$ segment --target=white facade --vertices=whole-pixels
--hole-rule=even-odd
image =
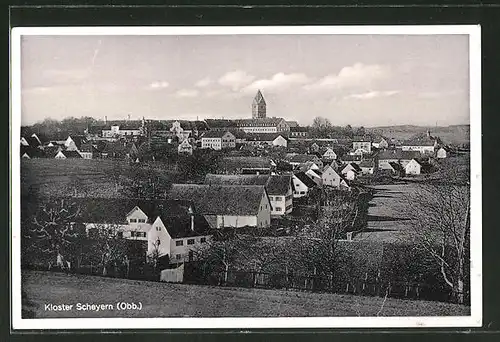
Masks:
[[[362,150],[365,153],[371,153],[372,149],[371,150],[372,144],[370,141],[353,141],[353,149],[354,151],[358,150]]]
[[[447,158],[448,154],[446,150],[445,149],[441,147],[437,152],[436,155],[437,158],[442,159]]]
[[[201,149],[202,148],[211,148],[215,150],[219,150],[227,148],[235,148],[236,146],[236,140],[235,136],[231,133],[230,132],[226,132],[222,137],[202,137],[201,141],[202,141]]]
[[[193,147],[192,146],[187,139],[183,141],[178,145],[178,153],[181,154],[183,153],[186,154],[192,155],[193,151]]]
[[[322,177],[322,182],[324,186],[339,187],[342,181],[342,180],[341,176],[330,166],[328,166],[323,170],[322,174],[321,179]]]
[[[349,169],[345,174],[346,179],[350,180],[354,180],[355,179],[357,174],[356,173],[353,169]]]
[[[401,151],[418,151],[423,154],[433,154],[435,151],[435,146],[430,146],[408,145],[403,145],[401,149],[403,150]]]
[[[69,136],[65,142],[64,144],[66,148],[66,150],[71,151],[77,151],[78,149],[78,148],[75,143],[73,139]]]
[[[106,138],[110,138],[118,136],[140,136],[141,134],[141,129],[137,128],[138,129],[120,129],[120,125],[112,125],[109,130],[102,130],[102,136]]]
[[[271,216],[282,216],[291,213],[293,210],[293,194],[291,186],[288,191],[286,196],[269,195],[272,211],[271,209]]]
[[[297,177],[294,174],[292,177],[293,186],[294,184],[293,198],[300,198],[308,195],[309,188]]]
[[[405,167],[405,170],[406,174],[417,175],[419,175],[421,172],[421,164],[419,163],[414,159],[413,158],[410,162],[409,161]]]
[[[337,154],[330,148],[329,148],[323,153],[322,158],[326,160],[336,160],[337,158]]]
[[[279,136],[275,138],[272,142],[273,147],[274,146],[278,146],[287,147],[287,141],[283,136],[279,135]]]

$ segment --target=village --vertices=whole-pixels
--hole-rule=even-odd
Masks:
[[[52,269],[71,270],[109,276],[184,283],[256,287],[291,288],[368,294],[369,284],[373,284],[373,295],[387,292],[387,281],[381,281],[380,266],[369,270],[357,260],[343,271],[336,266],[342,258],[338,251],[312,255],[313,247],[298,246],[295,241],[326,241],[327,248],[366,254],[373,253],[373,246],[366,247],[366,237],[377,185],[416,184],[442,180],[452,160],[462,160],[468,153],[466,148],[448,143],[428,130],[407,140],[382,135],[364,128],[341,127],[335,131],[328,119],[316,118],[312,126],[301,126],[296,122],[268,115],[263,93],[259,89],[251,105],[251,119],[164,120],[124,120],[120,121],[96,120],[76,129],[48,134],[32,127],[23,127],[21,141],[22,168],[29,163],[30,170],[43,169],[55,163],[85,168],[85,163],[120,162],[136,169],[166,166],[179,168],[184,176],[162,185],[159,177],[148,181],[154,191],[146,193],[142,184],[138,191],[118,192],[108,196],[90,195],[78,190],[78,185],[57,196],[43,196],[44,210],[56,204],[75,214],[57,218],[63,225],[71,225],[72,237],[80,235],[96,241],[101,254],[88,260],[73,252],[75,245],[83,251],[88,245],[73,240],[70,247],[59,238],[49,237],[50,252],[47,258],[37,255],[27,259],[26,267],[34,267],[33,259]],[[391,278],[393,295],[418,298],[425,292],[426,280],[436,276],[432,273],[417,280],[412,276]],[[46,227],[34,209],[24,216],[31,226],[35,216],[34,232]],[[385,256],[387,247],[380,243],[375,252]],[[427,298],[441,297],[428,288]],[[32,234],[26,244],[38,244]],[[134,242],[134,254],[129,245],[122,241]],[[272,273],[283,275],[277,280],[272,279]],[[120,177],[109,170],[109,178]],[[440,283],[438,293],[444,293]]]

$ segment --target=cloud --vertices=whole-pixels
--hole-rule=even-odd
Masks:
[[[355,94],[351,94],[345,97],[347,99],[363,99],[361,100],[371,99],[375,98],[392,96],[400,93],[400,91],[394,90],[390,91],[372,91],[363,93]]]
[[[204,78],[196,82],[195,85],[197,87],[205,87],[209,86],[212,82],[210,78],[206,77],[208,78]]]
[[[148,86],[152,89],[163,89],[168,87],[169,85],[169,83],[165,81],[156,81],[154,82],[153,82]]]
[[[219,84],[232,88],[234,90],[238,90],[247,85],[255,79],[255,76],[249,74],[244,71],[239,70],[228,72],[218,79]]]
[[[338,74],[332,75],[328,75],[318,80],[318,81],[304,86],[304,88],[309,90],[324,89],[336,89],[366,85],[378,80],[386,78],[390,75],[390,69],[385,66],[376,64],[368,65],[357,63],[351,66],[343,67]]]
[[[197,90],[191,89],[179,89],[175,94],[175,96],[180,97],[194,97],[198,96],[199,92]]]
[[[302,73],[296,73],[286,74],[281,72],[275,74],[269,79],[263,79],[257,80],[245,87],[245,91],[255,91],[259,89],[284,89],[294,85],[300,85],[309,83],[311,80],[309,77]]]

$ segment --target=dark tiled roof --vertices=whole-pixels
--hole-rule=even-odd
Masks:
[[[403,151],[400,149],[397,149],[393,150],[386,150],[379,152],[378,157],[379,160],[410,160],[414,158],[419,158],[421,155],[419,151]]]
[[[238,126],[241,127],[258,126],[256,127],[271,126],[275,126],[281,123],[285,120],[282,118],[261,118],[257,119],[243,119],[235,120]]]
[[[288,159],[288,161],[294,163],[305,163],[311,161],[315,161],[318,159],[319,159],[316,155],[300,154],[296,154],[292,156]]]
[[[351,166],[354,170],[358,172],[362,170],[361,169],[360,166],[356,163],[349,163],[346,165],[342,166],[341,170],[342,169],[343,170],[347,165],[351,165]]]
[[[208,131],[201,137],[204,138],[221,138],[227,133],[233,134],[232,133],[224,130],[219,131],[213,130],[209,131]]]
[[[359,167],[363,167],[368,168],[374,167],[374,164],[372,160],[363,160],[359,165]]]
[[[262,197],[265,193],[265,187],[256,185],[248,186],[211,185],[173,184],[170,193],[170,198],[175,199],[190,201],[194,203],[196,208],[199,213],[207,215],[257,215]]]
[[[288,138],[285,134],[277,133],[247,133],[246,136],[246,140],[249,141],[266,141],[264,142],[273,141],[279,136],[281,136],[286,139]]]
[[[268,175],[227,175],[211,174],[207,174],[204,183],[211,185],[260,185],[262,186],[267,184],[269,177]]]
[[[61,151],[67,159],[68,158],[82,158],[82,157],[78,151],[74,151],[70,150],[71,151]]]
[[[237,123],[236,122],[232,120],[218,119],[206,119],[205,121],[209,128],[218,128],[233,127],[237,127]]]
[[[312,188],[316,186],[316,183],[303,172],[300,172],[295,174],[296,177],[309,188]]]
[[[290,126],[290,132],[308,132],[308,128],[306,127],[295,126],[294,128],[294,126]]]
[[[290,127],[291,128],[293,127],[294,128],[298,127],[298,122],[296,121],[286,121],[286,122]]]
[[[269,195],[280,195],[285,196],[290,188],[291,184],[291,179],[292,179],[291,175],[271,175],[266,185],[266,188]]]
[[[251,157],[245,156],[243,157],[224,157],[222,161],[223,167],[231,169],[250,168],[271,168],[271,163],[269,158],[259,157]]]
[[[74,142],[77,148],[80,149],[81,145],[85,143],[86,143],[86,137],[82,136],[75,135],[71,135],[70,137]]]
[[[197,213],[193,203],[185,201],[163,200],[123,199],[93,198],[79,198],[77,199],[70,199],[78,204],[81,210],[81,221],[88,223],[99,223],[126,224],[126,217],[133,209],[137,207],[143,211],[148,217],[148,223],[153,223],[159,216],[172,238],[205,235],[210,228],[203,215]],[[188,213],[190,206],[194,212],[194,232],[191,228],[191,218]]]
[[[83,143],[79,149],[80,152],[86,152],[95,153],[99,152],[96,147],[89,143]]]

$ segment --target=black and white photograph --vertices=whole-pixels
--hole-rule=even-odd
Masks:
[[[435,26],[73,27],[22,27],[12,30],[11,49],[12,316],[14,329],[267,328],[474,327],[482,325],[480,26]]]

